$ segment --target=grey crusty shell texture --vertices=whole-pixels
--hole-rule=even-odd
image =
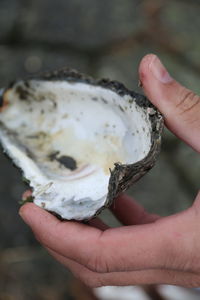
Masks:
[[[53,81],[58,80],[67,81],[73,83],[80,82],[96,86],[100,86],[106,89],[111,90],[115,92],[120,96],[129,95],[135,100],[137,105],[147,110],[148,112],[152,128],[151,141],[151,148],[147,156],[143,159],[133,164],[126,165],[126,164],[115,163],[115,166],[113,170],[110,170],[110,176],[107,199],[105,205],[96,212],[95,216],[101,212],[105,207],[109,207],[112,203],[114,198],[120,194],[128,189],[132,184],[138,180],[147,172],[153,167],[157,159],[158,155],[160,151],[161,141],[161,137],[163,126],[163,120],[162,116],[158,110],[152,105],[146,97],[142,95],[129,90],[123,84],[116,81],[112,81],[108,79],[103,79],[97,80],[84,74],[82,74],[75,70],[66,68],[57,71],[49,72],[42,74],[38,76],[33,76],[28,78],[27,82],[32,79]],[[5,103],[3,94],[0,98],[0,112]],[[25,98],[26,95],[26,91],[21,90],[22,95],[21,96]],[[3,91],[5,91],[13,86],[15,82],[10,84],[8,88]],[[26,80],[23,82],[26,83]]]

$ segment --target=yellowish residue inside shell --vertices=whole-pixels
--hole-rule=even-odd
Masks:
[[[76,136],[74,129],[69,127],[58,131],[54,134],[48,135],[40,133],[34,137],[28,137],[28,141],[29,145],[33,149],[35,154],[37,153],[37,159],[42,163],[41,161],[48,162],[48,167],[52,169],[57,169],[55,161],[49,161],[44,157],[44,153],[58,152],[59,156],[66,155],[73,157],[76,161],[78,168],[82,168],[86,165],[96,165],[104,170],[105,174],[109,174],[109,169],[113,167],[115,162],[125,162],[125,154],[122,146],[122,142],[120,138],[116,136],[112,135],[100,135],[91,137],[87,139],[81,139]]]

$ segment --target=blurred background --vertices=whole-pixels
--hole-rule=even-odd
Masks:
[[[97,78],[105,77],[118,80],[125,84],[128,88],[142,92],[138,85],[138,76],[137,71],[140,60],[146,54],[152,52],[157,53],[174,77],[189,88],[193,89],[196,93],[200,93],[200,41],[199,37],[200,25],[200,1],[194,0],[108,0],[0,0],[0,87],[4,87],[14,79],[48,70],[58,69],[65,66],[74,68]],[[97,290],[95,296],[75,279],[70,273],[51,258],[40,246],[35,240],[31,232],[18,216],[19,203],[22,194],[25,189],[19,173],[1,152],[0,157],[0,230],[1,234],[0,243],[0,300],[25,300],[106,299],[126,299],[125,294],[120,298],[100,295]],[[161,154],[158,162],[154,168],[129,191],[147,210],[165,216],[185,209],[191,205],[199,186],[199,180],[200,160],[198,154],[165,129]],[[176,299],[173,292],[169,295],[159,296],[142,287],[143,295],[127,299]],[[117,226],[116,220],[112,217],[109,211],[105,211],[101,216],[110,226]]]

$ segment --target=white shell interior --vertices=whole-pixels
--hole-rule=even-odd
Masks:
[[[33,190],[34,202],[38,205],[56,213],[66,219],[75,219],[80,220],[89,218],[94,215],[97,210],[104,205],[107,196],[110,173],[109,169],[113,169],[115,161],[125,164],[131,164],[144,158],[149,152],[151,145],[151,126],[147,111],[136,105],[135,100],[128,95],[122,96],[108,89],[83,83],[69,83],[65,81],[46,81],[32,80],[27,82],[19,82],[11,89],[7,90],[4,96],[8,104],[0,115],[0,139],[7,153],[23,171],[24,175],[29,181]],[[70,161],[70,165],[66,164],[66,156]]]

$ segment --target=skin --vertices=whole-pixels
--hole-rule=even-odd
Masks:
[[[84,282],[87,286],[96,287],[106,285],[169,284],[190,287],[200,287],[200,192],[191,207],[183,212],[162,218],[156,215],[150,214],[134,200],[126,195],[122,195],[116,199],[115,204],[111,209],[116,216],[125,226],[117,228],[109,228],[98,219],[92,220],[88,225],[77,222],[68,221],[62,222],[49,213],[31,203],[25,204],[20,210],[20,214],[23,219],[30,227],[38,240],[54,258],[71,270],[73,274]],[[166,126],[176,135],[200,153],[200,97],[182,86],[171,77],[155,55],[149,54],[142,59],[139,68],[139,76],[145,93],[152,103],[160,110],[164,117]]]

